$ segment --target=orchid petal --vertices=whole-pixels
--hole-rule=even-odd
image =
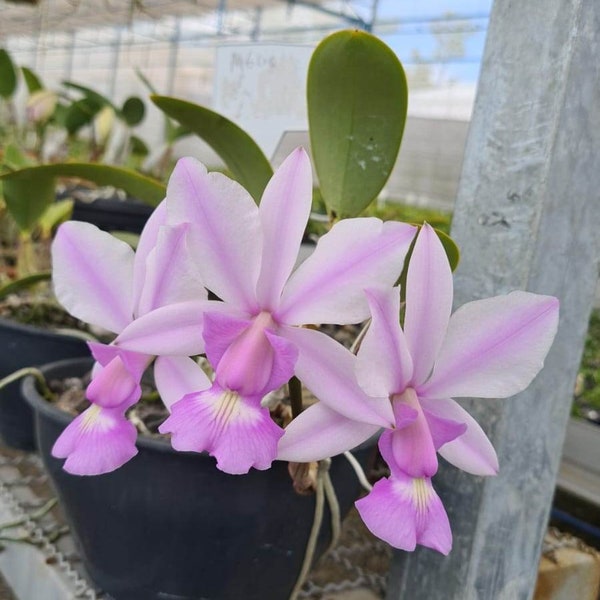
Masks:
[[[418,236],[408,266],[406,289],[406,305],[404,323],[404,331],[408,347],[414,363],[413,386],[423,383],[430,375],[437,355],[443,342],[452,308],[453,292],[452,274],[445,251],[436,233],[429,225],[424,224]]]
[[[359,385],[369,396],[386,397],[404,390],[412,375],[412,362],[399,321],[400,315],[400,296],[398,288],[366,290],[372,320],[361,344],[356,363],[356,374]]]
[[[68,472],[77,475],[96,475],[111,472],[123,465],[137,454],[135,443],[137,435],[135,428],[124,416],[122,408],[108,409],[92,405],[69,424],[56,441],[52,449],[52,455],[58,458],[67,458],[63,468]]]
[[[119,356],[120,349],[115,345],[89,341],[87,344],[93,357],[101,367],[108,365],[114,358]]]
[[[359,322],[368,318],[368,305],[363,290],[375,286],[393,286],[402,271],[403,262],[417,228],[398,222],[383,222],[375,218],[357,218],[339,221],[329,232],[320,239],[314,252],[292,275],[284,289],[279,309],[274,313],[279,321],[292,325],[300,325],[310,323],[327,323],[346,324]]]
[[[92,379],[86,391],[86,397],[93,403],[103,407],[112,407],[121,406],[125,409],[135,403],[141,396],[140,382],[143,374],[152,359],[152,356],[125,350],[113,345],[107,345],[96,342],[89,342],[88,345],[94,358],[98,361],[92,371]]]
[[[441,447],[457,438],[465,433],[467,429],[467,424],[449,419],[443,418],[427,410],[423,409],[423,413],[427,422],[428,426],[433,442],[435,449],[439,451]]]
[[[418,389],[419,396],[431,398],[466,397],[508,397],[525,389],[541,369],[556,332],[558,321],[558,300],[552,297],[517,291],[507,295],[471,302],[458,309],[451,317],[446,338],[441,349],[431,378]]]
[[[403,402],[396,402],[393,407],[395,418],[395,430],[397,431],[405,428],[414,423],[419,416],[419,411],[411,407],[407,404]]]
[[[205,390],[211,387],[211,381],[198,364],[192,359],[188,357],[158,357],[154,364],[154,376],[157,389],[166,408],[170,410],[172,405],[176,402],[180,400],[185,396],[194,392]]]
[[[60,303],[74,316],[88,323],[94,324],[116,333],[124,329],[133,317],[133,296],[132,285],[134,252],[128,245],[88,223],[72,221],[62,224],[57,232],[52,248],[53,276],[54,291]]]
[[[140,379],[146,369],[151,361],[152,355],[129,351],[112,344],[105,344],[90,341],[87,344],[93,356],[100,365],[105,366],[109,364],[115,357],[120,357],[125,367],[135,378]]]
[[[233,303],[239,307],[251,311],[257,308],[255,293],[259,272],[262,248],[262,242],[258,209],[248,192],[237,183],[219,173],[208,173],[201,163],[192,158],[184,158],[179,160],[168,183],[167,196],[169,223],[174,224],[187,222],[191,224],[189,243],[201,271],[201,276],[207,288],[224,301]]]
[[[267,329],[265,335],[269,342],[274,353],[274,359],[269,380],[266,385],[263,394],[276,389],[287,383],[294,374],[296,364],[298,357],[298,350],[295,345],[284,337],[275,334]]]
[[[141,396],[141,391],[140,380],[136,378],[128,371],[120,357],[117,356],[97,373],[91,381],[86,390],[86,396],[90,401],[96,405],[107,408],[113,408],[122,405],[130,406],[139,400]]]
[[[244,396],[262,396],[285,383],[292,377],[298,352],[293,344],[270,331],[268,327],[275,325],[269,313],[263,312],[250,321],[249,325],[239,333],[223,353],[215,367],[216,379],[223,388],[233,390]],[[229,327],[222,319],[210,316],[212,329],[203,332],[208,347],[212,345],[211,335],[224,331],[224,338],[230,338],[232,333],[239,328],[240,321],[234,319]],[[218,351],[211,348],[211,357]],[[218,339],[215,344],[220,345]]]
[[[257,286],[257,298],[263,309],[274,310],[278,305],[283,287],[296,262],[301,242],[311,209],[312,199],[312,170],[308,156],[301,147],[291,153],[277,170],[265,189],[260,203],[259,210],[263,234],[261,270]]]
[[[172,227],[161,227],[157,237],[155,248],[148,254],[145,274],[145,278],[137,309],[137,316],[147,313],[154,309],[170,304],[192,300],[202,300],[207,299],[207,293],[192,260],[186,240],[189,224],[183,223]]]
[[[466,425],[466,431],[462,435],[440,447],[438,451],[443,458],[458,468],[475,475],[488,476],[497,474],[499,467],[498,459],[495,451],[487,436],[479,425],[471,415],[453,400],[448,399],[444,400],[421,400],[424,410],[441,418],[463,423]]]
[[[403,395],[394,398],[393,407],[397,422],[401,428],[385,431],[380,438],[379,447],[382,456],[387,463],[393,475],[397,475],[401,472],[415,478],[430,477],[437,472],[438,464],[435,446],[425,417],[413,390],[409,388]],[[412,418],[416,411],[416,417]]]
[[[223,356],[228,349],[235,341],[252,323],[252,319],[247,316],[240,316],[233,311],[233,314],[227,311],[219,312],[207,312],[204,314],[203,327],[203,337],[205,341],[206,355],[210,363],[214,366],[219,364]]]
[[[217,468],[231,474],[240,474],[247,473],[251,467],[262,470],[269,468],[276,455],[278,442],[284,431],[273,422],[267,409],[260,406],[260,398],[244,398],[215,384],[211,389],[188,395],[171,406],[171,415],[158,429],[163,433],[172,433],[171,442],[174,449],[185,451],[207,451],[217,459]]]
[[[155,246],[157,241],[160,228],[167,223],[167,210],[166,201],[163,200],[153,211],[145,225],[140,236],[135,253],[133,276],[134,307],[139,306],[139,301],[146,276],[146,261],[148,256]]]
[[[409,551],[414,550],[417,544],[431,548],[445,555],[450,552],[452,545],[452,536],[447,514],[439,497],[433,488],[429,479],[414,479],[403,475],[379,480],[368,495],[355,503],[357,509],[364,522],[371,532],[394,547]]]
[[[298,462],[311,462],[334,456],[355,447],[377,433],[379,426],[350,420],[329,408],[320,401],[305,410],[288,424],[278,447],[277,459]]]
[[[299,353],[295,369],[296,375],[312,393],[328,407],[344,416],[353,420],[381,427],[390,427],[394,420],[393,412],[388,398],[372,398],[366,395],[357,383],[354,372],[356,364],[356,357],[339,343],[321,332],[308,329],[286,327],[280,329],[280,335],[293,343],[298,349]]]
[[[115,343],[128,350],[156,355],[169,355],[190,356],[203,353],[205,345],[202,335],[203,314],[205,310],[219,310],[214,306],[221,303],[209,301],[187,301],[158,308],[140,317],[134,321],[116,338]]]

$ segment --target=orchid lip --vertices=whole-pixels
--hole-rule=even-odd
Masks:
[[[411,491],[412,499],[417,510],[421,514],[425,512],[428,506],[431,495],[430,490],[427,485],[427,480],[424,478],[415,478],[412,483],[412,487]]]
[[[81,428],[82,432],[88,431],[94,428],[101,417],[102,412],[102,408],[92,403],[91,405],[84,414],[84,417],[81,423]]]
[[[231,420],[236,418],[240,412],[238,402],[240,397],[238,393],[232,390],[224,390],[215,406],[215,422],[219,430],[223,430]]]

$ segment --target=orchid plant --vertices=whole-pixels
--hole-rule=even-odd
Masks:
[[[321,43],[311,62],[308,91],[312,154],[330,219],[330,228],[304,263],[297,260],[312,201],[312,166],[306,151],[296,148],[274,173],[249,136],[217,114],[174,99],[153,98],[170,116],[204,137],[230,161],[239,183],[219,173],[211,173],[192,157],[178,161],[161,202],[143,231],[136,253],[128,245],[84,223],[66,223],[60,227],[52,248],[54,290],[59,301],[73,316],[114,333],[111,344],[89,344],[96,362],[86,394],[91,406],[67,426],[53,447],[54,456],[65,459],[64,469],[76,475],[94,475],[118,469],[136,454],[134,429],[126,413],[141,398],[141,375],[150,367],[168,415],[158,430],[169,435],[174,450],[208,452],[220,470],[235,475],[269,468],[275,460],[309,463],[345,453],[375,435],[390,473],[356,504],[369,530],[395,547],[412,551],[418,543],[447,555],[453,542],[448,517],[432,483],[438,469],[438,456],[475,475],[495,475],[499,466],[495,451],[483,430],[454,398],[511,396],[526,388],[540,370],[558,327],[557,299],[521,291],[464,305],[452,315],[453,279],[447,247],[432,228],[357,216],[382,189],[397,155],[407,110],[404,71],[391,51],[366,33],[340,32]],[[292,420],[282,425],[273,419],[265,398],[286,384],[290,390]],[[317,328],[324,324],[363,324],[352,351]],[[310,391],[318,401],[303,407],[301,385]],[[197,362],[199,354],[210,364],[209,375]]]
[[[176,450],[210,452],[223,472],[242,475],[251,468],[268,469],[275,459],[302,462],[316,461],[347,451],[382,430],[378,446],[392,473],[356,504],[369,529],[396,547],[411,550],[418,543],[448,554],[452,544],[448,519],[431,481],[438,468],[436,452],[460,468],[479,475],[493,475],[499,467],[494,450],[482,429],[452,397],[507,397],[524,389],[540,370],[557,328],[558,303],[555,298],[520,292],[467,304],[451,316],[452,275],[445,251],[434,231],[426,224],[421,227],[369,218],[340,220],[319,241],[311,257],[294,269],[311,202],[312,174],[308,155],[300,148],[287,158],[268,183],[258,207],[241,186],[220,173],[210,173],[195,159],[180,159],[169,182],[166,197],[144,230],[135,256],[128,246],[86,224],[70,223],[61,226],[53,247],[53,273],[56,297],[74,316],[118,333],[111,345],[89,344],[96,361],[87,394],[92,406],[67,427],[54,446],[54,456],[66,458],[65,469],[76,474],[98,474],[118,468],[135,454],[135,434],[124,412],[141,397],[140,376],[153,359],[157,387],[171,415],[161,425]],[[275,423],[261,399],[296,376],[320,400],[296,416],[284,430]],[[356,323],[371,319],[357,355],[323,333],[306,325]],[[397,279],[416,235],[408,267],[403,321]],[[191,357],[205,354],[215,374],[212,382]]]

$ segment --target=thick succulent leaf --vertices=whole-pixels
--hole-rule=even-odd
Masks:
[[[44,89],[44,86],[37,74],[33,72],[30,68],[24,66],[20,68],[30,95],[31,94],[36,91]]]
[[[458,246],[451,237],[442,231],[434,228],[436,234],[440,240],[445,251],[452,271],[455,272],[460,260],[460,252]],[[416,239],[416,235],[407,254],[402,272],[398,281],[401,291],[401,297],[403,303],[405,300],[405,294],[407,277],[408,267]]]
[[[125,122],[130,126],[138,125],[144,118],[145,114],[145,103],[138,97],[132,96],[126,99],[120,112],[120,114]]]
[[[62,85],[68,88],[77,90],[83,93],[85,98],[93,101],[101,107],[107,105],[112,107],[117,113],[119,109],[105,96],[88,87],[69,81],[63,81]]]
[[[83,127],[90,124],[97,113],[101,110],[102,106],[96,100],[88,98],[82,98],[71,103],[66,110],[64,117],[64,125],[70,135],[73,135]]]
[[[0,47],[0,96],[6,99],[11,98],[17,88],[17,74],[12,60],[8,52],[4,49]]]
[[[145,141],[138,136],[132,135],[130,139],[131,149],[132,154],[139,156],[145,156],[144,157],[148,155],[150,151]]]
[[[52,117],[52,122],[59,126],[66,128],[66,121],[70,106],[65,104],[64,102],[59,101],[55,107],[55,111]]]
[[[24,153],[20,147],[13,143],[8,143],[4,149],[3,166],[5,170],[15,170],[36,165],[35,161],[33,160]]]
[[[163,112],[200,137],[213,148],[231,171],[234,177],[251,195],[258,202],[266,185],[273,174],[271,166],[259,147],[249,135],[231,121],[219,114],[201,106],[173,98],[155,95],[150,98]]]
[[[32,171],[38,167],[32,167],[2,175],[4,199],[8,210],[20,231],[24,233],[30,233],[49,205],[55,200],[54,178],[49,174],[42,172],[33,177],[21,177],[17,174]]]
[[[460,258],[460,251],[457,245],[451,237],[444,232],[436,228],[435,231],[440,240],[448,258],[451,270],[454,272],[459,264]]]
[[[132,196],[154,207],[165,197],[166,191],[162,183],[127,169],[107,165],[78,163],[61,163],[27,168],[2,175],[0,179],[3,183],[5,200],[9,211],[22,231],[31,231],[49,205],[55,199],[55,177],[75,177],[87,180],[99,185],[108,185],[122,189]]]
[[[312,154],[324,200],[329,210],[342,217],[358,215],[378,194],[388,179],[397,158],[406,119],[407,101],[407,85],[403,68],[393,51],[374,36],[361,31],[342,31],[329,36],[318,45],[309,64],[307,87],[308,114]]]

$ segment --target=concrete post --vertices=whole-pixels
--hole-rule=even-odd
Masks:
[[[412,554],[396,553],[390,574],[388,600],[513,600],[532,598],[543,535],[546,528],[572,394],[598,275],[600,208],[600,2],[596,0],[526,0],[496,0],[492,12],[477,99],[467,145],[452,232],[464,255],[456,276],[456,307],[468,301],[520,289],[559,296],[562,305],[559,333],[541,374],[527,391],[509,400],[480,400],[463,402],[490,435],[500,458],[500,475],[494,478],[476,478],[444,465],[434,482],[447,508],[454,533],[454,548],[447,558],[423,548]]]

